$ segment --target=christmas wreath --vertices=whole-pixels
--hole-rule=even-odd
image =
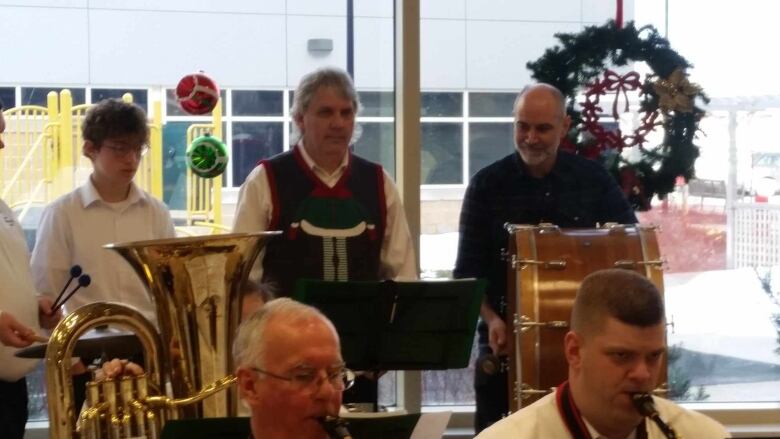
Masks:
[[[613,20],[604,25],[587,27],[578,34],[561,33],[554,35],[561,43],[546,50],[541,58],[527,64],[535,80],[557,86],[566,97],[568,113],[572,119],[571,129],[561,146],[578,154],[603,161],[619,182],[633,206],[640,210],[648,210],[654,194],[662,198],[673,191],[677,177],[683,177],[686,181],[694,176],[694,163],[699,154],[699,149],[693,142],[698,130],[698,124],[705,112],[695,104],[697,97],[708,103],[708,99],[700,87],[687,81],[686,69],[692,66],[650,25],[637,29],[632,21],[621,27]],[[626,112],[629,107],[627,91],[639,91],[639,127],[629,134],[623,134],[617,124],[619,104],[622,95]],[[623,67],[633,62],[645,62],[652,71],[643,81],[635,71],[622,75],[611,70],[610,66]],[[665,131],[660,145],[648,146],[646,136],[659,126]],[[615,95],[610,114],[601,107],[601,98],[611,94]],[[630,161],[621,154],[624,148],[637,147],[640,154]],[[584,101],[577,102],[578,96],[584,96]],[[605,122],[610,116],[614,117],[611,122]]]

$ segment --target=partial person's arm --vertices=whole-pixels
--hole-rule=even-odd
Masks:
[[[271,222],[273,211],[273,203],[267,175],[264,165],[259,165],[249,174],[240,188],[232,231],[236,233],[247,233],[263,231],[267,230]],[[265,248],[258,255],[250,274],[250,279],[256,282],[261,281],[263,276],[262,262],[265,254]]]
[[[156,233],[159,238],[172,238],[176,237],[175,227],[169,210],[164,204],[162,210],[158,217]]]
[[[489,279],[489,270],[491,258],[490,251],[491,238],[490,234],[491,220],[490,215],[492,211],[487,194],[481,189],[478,181],[472,180],[465,193],[460,217],[458,251],[453,276],[455,278],[474,278]],[[488,326],[490,347],[496,355],[505,353],[507,333],[505,322],[501,316],[497,314],[488,302],[488,296],[485,296],[480,308],[480,315]],[[489,293],[492,286],[488,284]]]
[[[38,296],[38,318],[40,327],[48,330],[53,329],[62,318],[63,314],[61,309],[59,309],[55,312],[52,311],[53,299],[47,296]]]
[[[233,232],[255,232],[267,230],[270,223],[273,207],[267,175],[263,165],[259,165],[251,172],[245,181],[241,186],[239,193],[233,227]]]
[[[405,280],[415,280],[419,278],[413,243],[405,213],[398,191],[390,176],[384,170],[384,190],[386,201],[386,211],[387,221],[380,256],[380,278],[384,279]]]
[[[100,368],[96,370],[94,382],[100,382],[106,380],[119,378],[125,376],[137,377],[145,373],[144,369],[139,365],[128,360],[115,358],[114,359],[104,362]]]
[[[639,222],[632,207],[620,187],[611,175],[605,169],[604,174],[604,182],[605,188],[604,193],[601,199],[601,215],[600,222],[615,222],[621,224],[635,224]]]
[[[490,250],[490,215],[491,209],[490,202],[478,187],[478,183],[472,180],[465,193],[460,215],[459,230],[459,238],[457,254],[453,275],[454,278],[487,278],[489,273]]]
[[[34,330],[22,324],[12,315],[6,312],[0,311],[0,343],[7,346],[22,348],[29,346],[35,339],[36,334]]]
[[[39,293],[52,299],[56,297],[60,290],[70,278],[70,268],[73,262],[71,254],[72,244],[71,240],[72,236],[67,215],[61,211],[57,211],[50,205],[44,209],[39,226],[37,230],[36,243],[32,253],[31,262],[31,269],[34,286]]]

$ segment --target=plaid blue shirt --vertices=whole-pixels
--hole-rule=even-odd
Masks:
[[[507,248],[509,235],[504,228],[504,223],[527,224],[552,223],[563,228],[584,227],[594,227],[596,223],[615,222],[623,224],[633,224],[638,222],[633,210],[613,178],[600,163],[559,150],[555,165],[548,175],[540,179],[530,176],[518,153],[513,153],[479,171],[472,179],[465,194],[460,219],[460,238],[454,274],[455,278],[474,277],[488,279],[487,298],[491,306],[501,316],[500,304],[506,293],[506,263],[501,256],[502,250]]]

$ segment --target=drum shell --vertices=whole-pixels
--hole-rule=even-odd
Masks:
[[[508,260],[508,301],[507,326],[510,330],[509,357],[509,403],[512,412],[532,403],[545,393],[521,396],[520,390],[524,387],[547,392],[567,379],[568,369],[563,347],[563,339],[567,331],[576,292],[582,281],[588,274],[601,269],[620,267],[634,270],[650,279],[663,295],[663,275],[655,228],[637,225],[586,229],[560,229],[554,226],[515,226],[510,229]],[[524,319],[531,322],[566,322],[565,327],[551,327],[529,326],[522,332],[518,326]],[[666,357],[658,383],[666,383]]]

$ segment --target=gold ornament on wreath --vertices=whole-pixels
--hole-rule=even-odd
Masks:
[[[624,28],[611,21],[605,25],[587,27],[578,34],[555,34],[561,44],[546,50],[543,56],[527,65],[534,79],[557,86],[567,98],[567,111],[573,122],[570,131],[562,143],[562,148],[603,163],[615,176],[632,205],[638,210],[648,210],[654,194],[662,198],[672,191],[679,176],[687,180],[694,176],[694,164],[700,150],[693,142],[699,129],[698,123],[705,113],[697,104],[697,100],[709,102],[702,88],[688,81],[686,69],[692,66],[671,48],[668,41],[649,25],[637,30],[631,21]],[[637,92],[639,100],[639,124],[633,132],[623,133],[619,127],[620,113],[629,111],[629,93]],[[618,73],[614,67],[624,67],[634,62],[645,62],[653,71],[642,80],[637,72]],[[648,136],[657,129],[664,129],[663,141],[657,145],[648,145]],[[629,162],[621,154],[625,148],[638,148],[640,158]],[[605,109],[602,102],[612,96],[611,108]],[[578,102],[578,96],[584,96],[584,100]]]
[[[673,112],[692,112],[694,108],[694,100],[696,96],[702,92],[701,87],[688,81],[685,71],[681,68],[676,68],[667,79],[659,78],[653,82],[653,88],[659,99],[659,108],[666,114]]]

